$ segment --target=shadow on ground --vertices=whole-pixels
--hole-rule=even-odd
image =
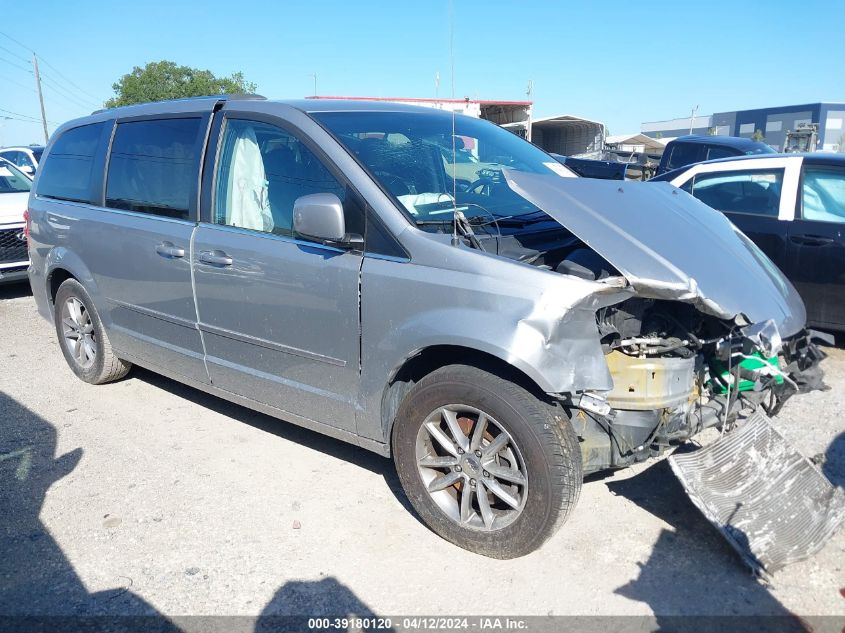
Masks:
[[[265,607],[255,627],[256,633],[284,630],[300,623],[299,620],[313,618],[328,618],[333,619],[337,617],[350,619],[361,618],[376,620],[375,624],[364,629],[393,631],[392,628],[379,626],[379,616],[367,605],[360,600],[353,591],[333,577],[327,577],[318,581],[291,581],[284,584]],[[351,631],[362,627],[350,626]],[[300,622],[307,625],[306,621]]]
[[[403,491],[392,461],[363,448],[272,417],[199,390],[140,367],[134,367],[129,376],[220,414],[233,419],[233,424],[242,423],[284,439],[307,447],[311,449],[364,468],[383,477],[388,487],[402,506],[422,523],[405,495]]]
[[[822,466],[822,471],[834,486],[845,488],[845,431],[834,438],[824,455]]]
[[[171,621],[127,588],[89,592],[58,544],[39,517],[48,489],[74,471],[84,455],[80,447],[56,457],[57,432],[54,426],[4,393],[0,391],[0,419],[4,420],[0,439],[0,630],[7,624],[21,630],[73,629],[84,624],[88,631],[129,630],[175,633],[181,624],[188,630],[201,626],[218,624],[240,630],[270,631],[307,630],[307,617],[377,618],[376,614],[347,587],[334,578],[328,577],[318,581],[292,581],[284,584],[265,607],[259,619],[192,618],[178,617]],[[369,467],[390,463],[386,460],[364,453],[362,461]],[[320,450],[318,435],[300,430],[306,442]],[[342,452],[340,442],[326,441],[325,452]],[[258,426],[271,423],[269,419],[248,422]],[[225,407],[229,404],[219,401],[210,404]]]
[[[6,283],[0,284],[0,301],[11,299],[14,299],[32,296],[31,288],[29,282],[23,281],[25,282]]]
[[[657,618],[661,630],[672,630],[694,624],[687,616],[679,620],[677,616],[705,615],[722,616],[777,616],[766,622],[766,630],[785,631],[803,631],[803,626],[751,573],[727,542],[690,501],[665,459],[632,478],[604,483],[612,494],[624,497],[669,525],[661,531],[646,562],[639,563],[640,573],[636,579],[616,589],[615,593],[647,604]],[[703,618],[693,630],[719,630],[718,621]],[[748,620],[748,626],[760,628],[761,621]],[[731,627],[743,623],[737,620],[730,623]]]
[[[0,418],[3,422],[0,438],[0,616],[36,615],[41,616],[107,616],[111,615],[158,616],[157,610],[127,589],[117,589],[91,593],[86,588],[60,547],[41,521],[39,516],[48,489],[75,469],[83,456],[81,447],[56,457],[57,431],[52,425],[4,393],[0,392]],[[165,619],[149,618],[152,629],[158,631],[176,631]]]

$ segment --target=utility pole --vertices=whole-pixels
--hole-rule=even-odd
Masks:
[[[526,129],[526,141],[527,139],[530,143],[532,139],[532,128],[533,124],[532,119],[533,103],[528,106],[528,117]],[[534,84],[533,80],[529,79],[528,81],[526,93],[529,102],[531,101],[533,96]]]
[[[699,105],[696,105],[692,110],[690,120],[690,132],[689,130],[690,135],[693,133],[694,121],[697,112],[699,108]]]
[[[34,74],[40,106],[41,116],[43,128],[45,145],[49,139],[48,133],[46,117],[40,77],[37,58],[33,52],[33,62]]]
[[[309,76],[313,78],[314,84],[314,90],[313,95],[317,97],[317,74],[316,72],[309,75]]]

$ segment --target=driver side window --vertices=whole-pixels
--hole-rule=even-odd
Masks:
[[[294,202],[301,196],[317,193],[335,193],[346,206],[346,191],[307,146],[289,132],[277,126],[255,121],[230,118],[226,120],[217,175],[214,211],[214,223],[287,236],[293,236],[292,220]]]

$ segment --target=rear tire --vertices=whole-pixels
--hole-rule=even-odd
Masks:
[[[392,435],[392,449],[397,472],[407,496],[424,523],[443,538],[463,548],[492,558],[507,559],[523,556],[537,549],[562,525],[577,502],[582,482],[581,454],[573,428],[563,409],[543,401],[518,384],[473,366],[452,365],[438,369],[419,381],[404,399],[398,411]]]
[[[131,368],[132,364],[117,358],[114,353],[105,330],[91,298],[83,286],[72,277],[61,284],[56,294],[54,305],[54,321],[60,346],[67,363],[72,370],[81,380],[93,384],[101,384],[117,380],[125,376]]]

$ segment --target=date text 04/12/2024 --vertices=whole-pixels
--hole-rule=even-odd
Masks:
[[[438,616],[434,617],[418,616],[396,619],[385,617],[331,618],[309,618],[308,623],[308,628],[314,630],[395,630],[396,624],[401,626],[398,630],[411,631],[421,631],[430,630],[434,631],[457,630],[527,630],[527,622],[523,619],[507,617],[479,617],[475,618]]]

